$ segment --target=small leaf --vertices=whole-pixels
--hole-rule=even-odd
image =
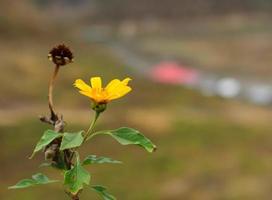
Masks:
[[[32,179],[24,179],[18,182],[16,185],[9,187],[9,189],[18,189],[25,188],[37,185],[43,184],[47,184],[51,183],[58,182],[57,180],[51,180],[46,176],[40,173],[38,173],[34,175],[33,174]]]
[[[81,132],[73,133],[64,133],[62,140],[61,147],[60,145],[60,150],[63,150],[77,147],[81,145],[84,139],[82,135],[83,131],[79,131]]]
[[[57,182],[57,180],[50,180],[48,177],[41,173],[38,173],[34,175],[33,174],[32,178],[35,182],[36,181],[37,184],[46,184],[50,183]]]
[[[62,136],[62,134],[54,131],[52,130],[46,130],[41,138],[37,144],[31,156],[30,155],[30,159],[34,157],[35,153],[41,150],[49,144],[55,139]]]
[[[117,199],[106,191],[108,189],[102,186],[98,185],[96,186],[92,186],[92,187],[103,199],[104,200],[115,200]]]
[[[64,177],[64,183],[69,189],[72,194],[76,194],[82,189],[83,189],[84,184],[89,184],[91,176],[90,176],[89,172],[84,169],[81,165],[80,161],[77,154],[77,161],[74,167],[70,170],[65,172]]]
[[[36,185],[36,182],[34,180],[30,179],[24,179],[20,181],[16,184],[17,185],[11,186],[7,189],[18,189],[25,188]]]
[[[147,138],[137,130],[130,128],[125,127],[121,127],[121,128],[115,130],[101,131],[94,133],[93,135],[103,134],[107,134],[111,136],[115,139],[121,144],[124,145],[128,145],[133,144],[138,145],[146,149],[150,153],[156,150],[156,146]]]
[[[88,156],[84,159],[84,160],[82,164],[84,165],[93,164],[111,163],[118,164],[122,163],[121,161],[110,159],[112,158],[104,157],[98,157],[95,155],[90,155]]]

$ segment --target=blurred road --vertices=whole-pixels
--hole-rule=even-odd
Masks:
[[[181,64],[173,58],[170,60],[166,60],[145,55],[135,49],[129,44],[113,39],[102,33],[96,30],[90,29],[82,30],[83,39],[89,42],[96,42],[105,43],[109,49],[113,52],[116,57],[123,61],[124,65],[133,70],[134,72],[158,82],[162,82],[168,84],[177,84],[196,89],[206,96],[219,96],[228,99],[236,98],[254,103],[255,104],[268,106],[272,104],[272,85],[264,82],[258,82],[247,79],[240,79],[238,76],[234,77],[228,76],[226,77],[219,74],[208,73],[204,71],[196,70],[192,67]],[[158,75],[154,76],[154,73],[158,74],[158,70],[157,67],[163,72]],[[191,81],[182,81],[189,79]],[[188,71],[188,73],[184,73],[184,71]],[[191,77],[194,72],[193,79]],[[190,71],[194,71],[191,74]]]

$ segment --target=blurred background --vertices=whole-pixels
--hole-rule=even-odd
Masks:
[[[268,0],[160,0],[137,1],[127,0],[57,0],[10,0],[0,2],[0,58],[1,62],[0,85],[0,159],[0,200],[67,199],[60,184],[53,184],[21,190],[11,191],[6,188],[37,172],[43,172],[51,178],[62,178],[60,173],[48,168],[39,168],[44,156],[40,153],[32,160],[27,159],[44,130],[51,127],[39,122],[38,115],[48,113],[47,102],[47,93],[48,81],[53,69],[52,63],[47,60],[47,54],[54,45],[64,43],[72,48],[75,58],[74,63],[62,68],[55,89],[55,104],[58,113],[63,114],[69,130],[87,129],[90,118],[89,101],[75,90],[72,85],[74,79],[81,78],[88,82],[90,76],[102,76],[106,83],[113,78],[132,77],[133,92],[124,98],[110,104],[105,114],[100,118],[97,128],[110,129],[126,126],[135,127],[153,140],[159,149],[152,155],[135,146],[121,146],[106,136],[97,137],[82,150],[83,155],[93,154],[112,157],[125,163],[121,165],[101,165],[88,167],[92,174],[92,183],[105,185],[120,200],[254,200],[258,199],[269,200],[272,195],[272,127],[271,123],[272,87],[271,79],[272,71],[272,27],[271,20],[272,2]],[[100,199],[87,186],[82,195],[82,199]]]

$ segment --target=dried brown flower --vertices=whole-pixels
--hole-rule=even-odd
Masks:
[[[48,55],[48,59],[54,63],[59,66],[63,66],[72,62],[73,62],[73,54],[69,48],[63,44],[61,44],[51,49]]]

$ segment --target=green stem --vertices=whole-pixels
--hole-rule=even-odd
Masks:
[[[86,134],[85,134],[83,142],[85,142],[88,138],[92,132],[94,128],[96,122],[100,114],[101,113],[96,111],[95,114],[95,116],[91,124],[90,125],[90,126],[86,132]]]
[[[87,137],[86,141],[99,134],[101,133],[99,132],[95,133],[94,133]]]

